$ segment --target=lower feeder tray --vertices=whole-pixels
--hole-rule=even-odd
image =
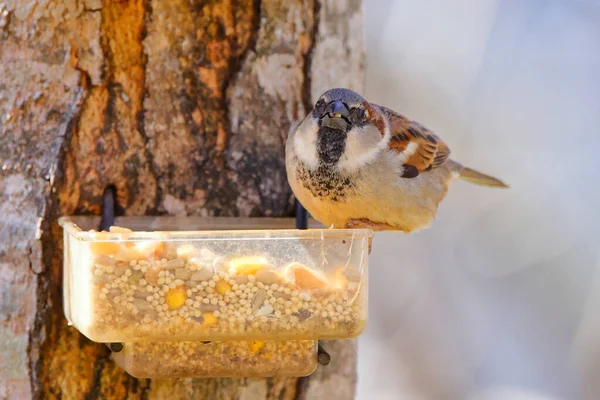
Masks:
[[[253,341],[192,342],[140,342],[124,343],[121,351],[112,353],[113,358],[118,365],[131,375],[137,378],[171,378],[194,377],[198,378],[213,377],[297,377],[310,375],[317,367],[317,342],[308,340],[304,341],[267,341],[255,340]]]

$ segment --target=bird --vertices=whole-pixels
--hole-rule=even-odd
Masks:
[[[440,203],[445,197],[451,183],[458,179],[489,187],[508,188],[507,184],[498,179],[464,166],[450,158],[450,148],[440,137],[422,125],[386,107],[372,103],[356,92],[345,88],[333,88],[323,93],[305,118],[292,126],[286,139],[285,160],[288,181],[295,197],[317,221],[330,228],[344,229],[348,228],[411,233],[430,227],[436,215]]]

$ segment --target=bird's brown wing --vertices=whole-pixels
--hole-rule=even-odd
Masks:
[[[437,168],[447,161],[450,151],[446,143],[432,132],[418,123],[410,120],[399,114],[383,106],[378,106],[387,117],[390,123],[391,139],[388,147],[395,152],[405,154],[406,158],[404,165],[403,177],[408,178],[413,178],[424,172]]]

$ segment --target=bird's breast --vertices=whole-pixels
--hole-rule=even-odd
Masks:
[[[340,174],[332,168],[325,166],[320,166],[316,169],[310,169],[298,162],[296,170],[296,176],[299,182],[304,188],[310,192],[313,197],[323,199],[327,199],[334,202],[345,202],[354,189],[354,183],[351,178]]]

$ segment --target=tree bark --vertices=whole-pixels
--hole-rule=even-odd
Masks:
[[[291,122],[301,118],[318,95],[332,85],[361,91],[363,87],[362,7],[359,0],[223,0],[219,1],[175,0],[11,0],[0,3],[0,274],[0,398],[88,399],[105,398],[149,399],[310,398],[353,398],[356,378],[355,341],[325,343],[334,360],[307,379],[220,379],[136,380],[112,363],[106,346],[91,342],[67,325],[62,310],[62,233],[56,222],[58,215],[99,214],[102,192],[107,185],[114,184],[125,215],[288,216],[292,213],[292,195],[285,176],[284,143]]]

